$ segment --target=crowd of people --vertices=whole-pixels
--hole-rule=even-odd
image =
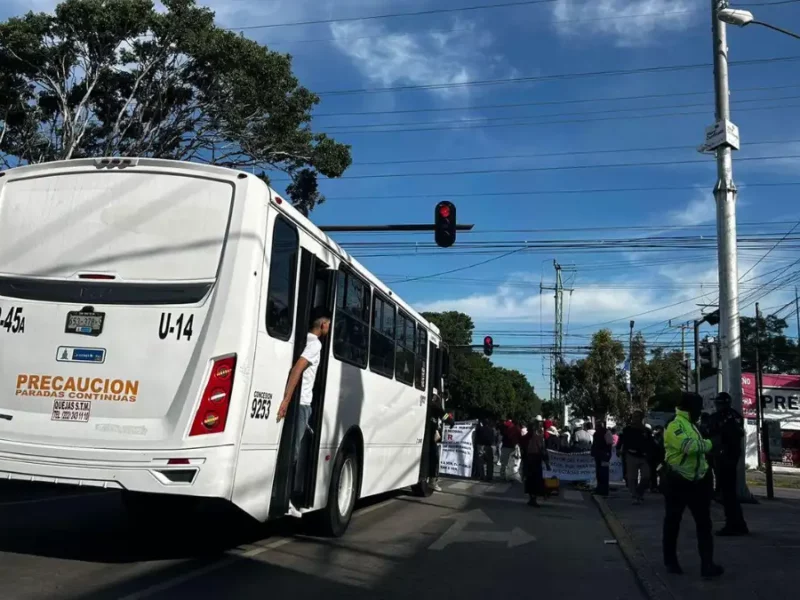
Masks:
[[[604,423],[578,422],[560,431],[554,421],[538,417],[525,427],[509,419],[496,423],[483,419],[476,430],[474,442],[477,452],[476,477],[492,482],[496,466],[500,466],[500,476],[507,481],[523,481],[530,506],[539,507],[539,500],[547,495],[544,477],[545,466],[549,471],[548,451],[567,452],[589,452],[596,462],[596,495],[608,496],[610,463],[614,449],[622,462],[624,479],[634,504],[641,505],[647,492],[663,494],[665,509],[662,542],[664,563],[669,573],[683,573],[677,559],[677,540],[683,513],[687,507],[695,520],[702,573],[705,577],[717,577],[724,570],[713,562],[713,546],[710,507],[715,487],[724,507],[726,524],[717,534],[723,536],[736,536],[749,534],[737,493],[737,466],[741,458],[744,429],[742,416],[731,408],[731,396],[723,392],[716,397],[714,414],[702,413],[702,397],[689,393],[684,394],[672,419],[663,427],[646,424],[644,411],[636,410],[620,433]]]

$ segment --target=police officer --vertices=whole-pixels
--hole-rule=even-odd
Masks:
[[[696,425],[702,409],[702,396],[684,392],[674,418],[667,426],[664,439],[665,449],[664,471],[662,484],[665,501],[665,513],[662,542],[664,564],[670,573],[679,574],[683,572],[677,558],[677,540],[684,508],[688,507],[695,521],[702,576],[708,578],[721,576],[724,569],[713,562],[713,541],[710,508],[712,489],[711,476],[705,455],[712,450],[712,441],[703,438]]]
[[[715,398],[715,406],[716,412],[710,417],[709,431],[715,447],[713,454],[718,480],[718,485],[722,498],[725,514],[726,524],[716,535],[731,536],[745,535],[749,533],[748,527],[744,519],[737,492],[737,468],[742,452],[742,441],[745,435],[743,417],[731,407],[731,397],[727,392],[722,392]]]

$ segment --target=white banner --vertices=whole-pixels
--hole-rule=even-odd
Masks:
[[[595,479],[595,460],[588,452],[570,453],[564,453],[549,451],[549,457],[551,470],[545,469],[544,476],[548,478],[556,477],[561,481],[590,481]],[[610,481],[621,481],[623,476],[621,459],[617,457],[614,450],[610,463]]]
[[[444,426],[443,437],[441,445],[440,464],[440,475],[449,475],[468,478],[472,476],[474,447],[473,446],[473,433],[476,429],[477,421],[454,422],[452,427]]]

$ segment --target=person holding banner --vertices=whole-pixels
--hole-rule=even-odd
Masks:
[[[541,415],[529,425],[530,435],[526,449],[525,470],[525,490],[529,497],[528,506],[539,507],[537,497],[545,498],[546,494],[543,464],[550,470],[549,456],[545,446],[545,441],[542,429]]]

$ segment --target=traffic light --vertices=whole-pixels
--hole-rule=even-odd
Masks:
[[[454,204],[448,201],[441,201],[436,205],[435,212],[435,242],[440,247],[448,247],[452,246],[456,239],[456,208]]]
[[[718,366],[718,355],[716,341],[712,338],[708,337],[702,341],[698,349],[698,352],[701,366],[716,369]]]
[[[711,325],[718,325],[720,320],[720,313],[718,309],[710,313],[704,317],[705,322]]]
[[[484,355],[488,356],[492,356],[494,346],[493,342],[493,338],[490,336],[486,336],[484,339]]]
[[[688,391],[691,378],[691,367],[690,362],[687,358],[686,360],[681,361],[680,377],[681,387],[683,390]]]

